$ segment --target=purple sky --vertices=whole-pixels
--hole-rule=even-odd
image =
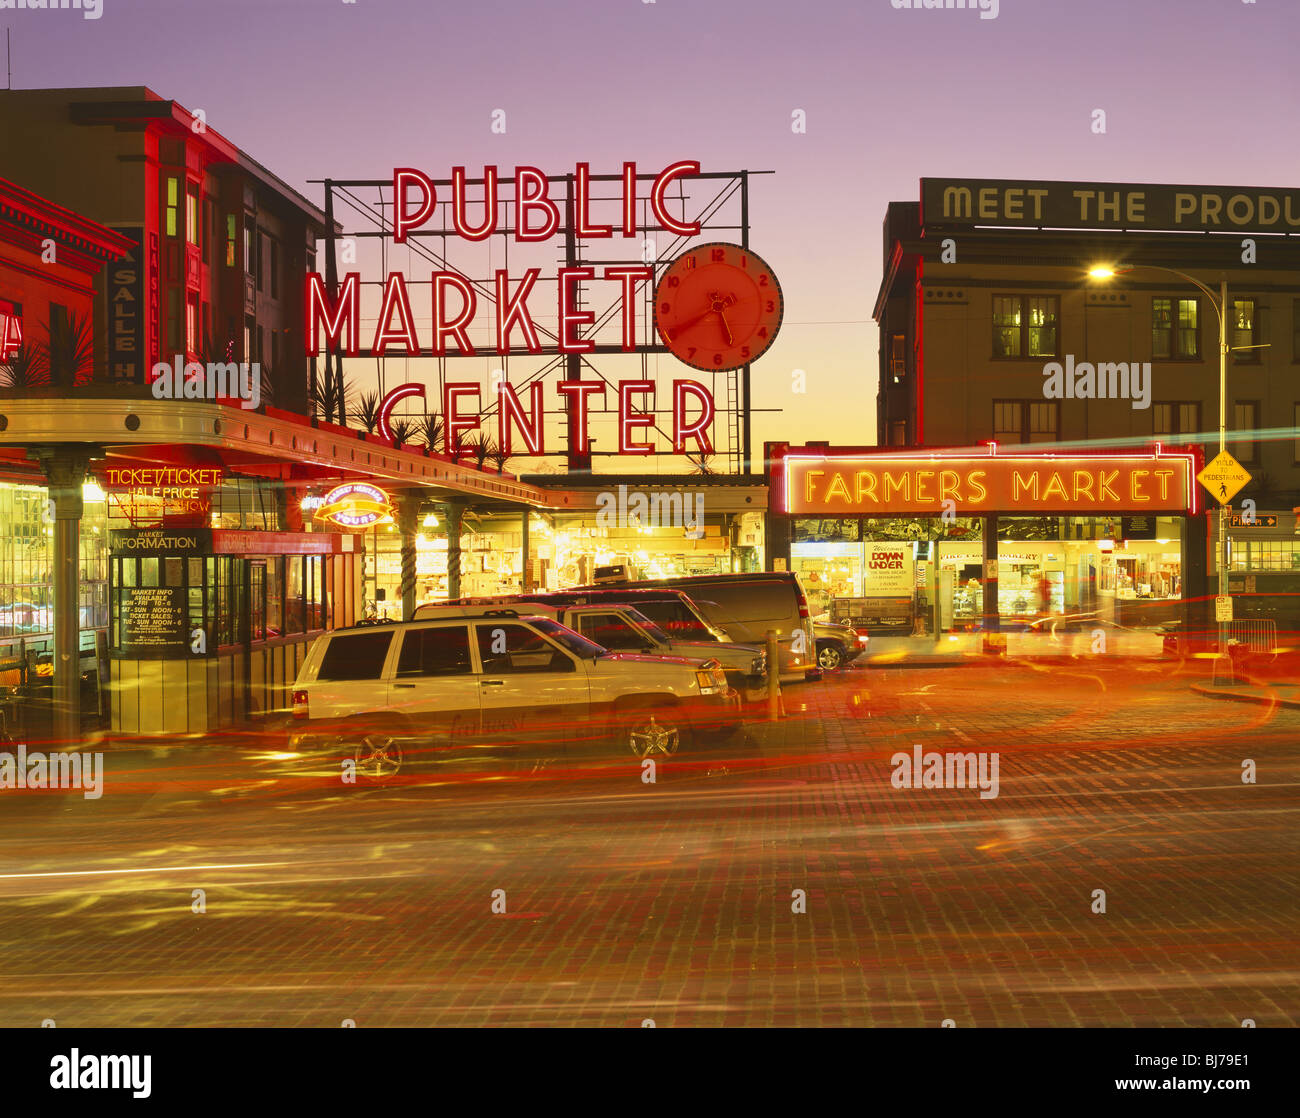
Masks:
[[[758,418],[754,438],[873,442],[877,339],[870,312],[881,273],[881,223],[888,200],[914,200],[922,175],[1290,186],[1300,184],[1294,133],[1300,114],[1300,4],[1287,0],[1002,0],[996,20],[963,10],[894,11],[889,0],[508,0],[218,0],[103,0],[103,18],[90,22],[74,11],[5,11],[0,24],[13,29],[13,86],[144,85],[207,114],[209,123],[317,201],[309,177],[387,177],[395,165],[415,165],[440,178],[454,165],[530,163],[557,174],[584,158],[598,171],[617,171],[626,158],[651,171],[679,158],[699,158],[705,170],[772,169],[752,190],[752,243],[780,275],[788,307],[781,337],[755,369],[756,406],[786,411]],[[1094,108],[1107,110],[1107,135],[1089,131]],[[807,370],[807,395],[791,393],[793,368]],[[507,110],[507,134],[490,133],[490,113]],[[807,112],[807,134],[790,130],[795,108]]]

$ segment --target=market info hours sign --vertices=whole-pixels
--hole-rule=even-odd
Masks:
[[[973,456],[814,453],[791,449],[783,455],[784,511],[791,514],[972,516],[998,513],[1023,515],[1116,513],[1177,514],[1196,512],[1192,454],[1116,456],[997,455]]]
[[[914,574],[913,543],[867,543],[866,565],[864,571],[864,595],[870,597],[888,597],[911,596],[914,590]]]
[[[188,655],[190,634],[187,622],[186,591],[184,587],[147,587],[135,586],[119,588],[119,637],[114,655],[120,659],[178,658]]]

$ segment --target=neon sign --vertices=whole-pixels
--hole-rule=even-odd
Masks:
[[[1186,513],[1195,511],[1192,455],[994,455],[984,456],[836,454],[815,455],[795,453],[784,458],[785,512],[800,514],[939,515],[945,507],[963,515],[1000,512],[1091,513],[1136,510],[1152,513]]]
[[[11,304],[0,304],[0,361],[8,361],[23,345],[22,319]]]
[[[429,310],[418,321],[407,286],[427,282],[395,271],[386,275],[369,355],[423,357],[591,353],[597,349],[595,338],[583,334],[597,326],[595,313],[582,309],[581,287],[587,283],[607,283],[621,322],[619,352],[637,353],[637,307],[640,290],[655,279],[653,265],[619,263],[601,267],[560,267],[556,274],[557,300],[544,316],[556,326],[545,346],[529,303],[542,272],[534,266],[513,278],[505,268],[481,282],[451,269],[428,272]],[[501,200],[502,177],[496,165],[485,166],[470,216],[469,183],[464,166],[453,167],[446,207],[456,236],[474,243],[500,233],[520,242],[542,242],[554,237],[561,224],[561,204],[572,207],[571,230],[579,239],[638,238],[648,230],[637,222],[638,202],[646,202],[655,225],[675,237],[697,236],[703,225],[674,218],[666,201],[668,189],[701,170],[697,160],[678,160],[654,176],[645,198],[639,198],[636,163],[624,162],[621,174],[602,177],[616,181],[617,222],[597,223],[592,214],[592,175],[589,163],[575,164],[572,198],[552,199],[550,178],[533,166],[515,166],[512,190]],[[617,412],[620,454],[653,454],[655,448],[644,436],[655,424],[655,387],[650,381],[566,380],[555,385],[556,400],[569,415],[570,452],[589,453],[588,416],[591,407],[604,407],[607,387]],[[351,358],[361,355],[361,272],[347,272],[332,297],[319,271],[306,274],[304,302],[308,356],[318,356],[323,341]],[[525,394],[507,382],[494,382],[498,447],[514,456],[514,435],[518,432],[529,456],[545,456],[543,385],[534,381]],[[418,168],[397,167],[392,176],[392,243],[402,245],[435,217],[440,205],[439,184]],[[714,452],[709,432],[717,411],[711,390],[696,380],[675,380],[672,393],[672,452],[685,455],[688,439],[702,455]],[[464,435],[479,427],[478,409],[458,402],[481,397],[483,389],[473,382],[448,382],[442,388],[446,451],[454,453]],[[425,394],[425,385],[413,382],[394,389],[380,402],[377,426],[379,435],[390,439],[392,410],[400,400]],[[469,333],[482,306],[493,327],[491,346],[474,346]],[[725,368],[720,355],[708,368]]]
[[[392,522],[392,507],[389,495],[378,487],[362,482],[352,482],[338,486],[328,492],[314,514],[316,519],[326,521],[346,529],[357,530]]]

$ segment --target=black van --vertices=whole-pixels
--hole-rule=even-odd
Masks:
[[[603,582],[598,586],[565,591],[565,594],[597,595],[625,595],[620,599],[663,624],[653,611],[652,603],[642,604],[643,596],[650,592],[683,591],[708,623],[723,630],[728,640],[739,643],[763,644],[768,630],[774,629],[779,633],[782,683],[820,678],[811,616],[804,591],[793,572],[758,573],[691,576],[653,581]]]

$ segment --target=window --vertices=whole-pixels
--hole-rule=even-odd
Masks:
[[[379,680],[382,676],[385,662],[394,633],[391,629],[382,630],[360,633],[337,634],[331,639],[323,657],[317,676],[317,681]]]
[[[574,671],[577,667],[568,656],[545,640],[541,635],[522,625],[482,623],[476,626],[476,635],[483,673],[490,675],[556,671]]]
[[[305,617],[304,556],[291,556],[286,559],[286,632],[294,634],[305,632]]]
[[[187,352],[193,354],[198,352],[199,348],[198,323],[198,295],[191,295],[187,298],[186,319],[186,346]]]
[[[1185,441],[1190,438],[1195,438],[1200,431],[1200,403],[1195,401],[1155,402],[1152,407],[1153,434],[1174,441]]]
[[[251,640],[260,641],[266,639],[266,562],[255,562],[250,565],[251,629]]]
[[[1000,444],[1031,443],[1050,443],[1059,439],[1059,403],[1028,400],[995,400],[993,406],[993,440]]]
[[[284,602],[283,597],[283,560],[279,558],[271,558],[266,561],[265,568],[266,572],[265,613],[266,622],[265,630],[267,638],[276,638],[283,635]]]
[[[187,242],[198,247],[200,238],[199,226],[200,208],[199,200],[196,188],[190,186],[186,193],[186,232]]]
[[[168,237],[174,237],[178,235],[178,213],[180,201],[179,193],[180,187],[178,177],[167,177],[166,184],[165,225],[165,232]]]
[[[906,359],[905,334],[892,334],[890,340],[890,372],[894,383],[900,383],[906,372]]]
[[[578,631],[589,639],[608,649],[642,651],[656,646],[640,633],[616,613],[591,613],[580,616]]]
[[[1237,299],[1232,301],[1228,326],[1229,332],[1229,344],[1234,351],[1232,355],[1235,363],[1260,363],[1260,348],[1245,348],[1236,353],[1237,347],[1250,347],[1258,344],[1258,313],[1256,301],[1252,299]]]
[[[237,242],[236,215],[229,213],[226,217],[226,247],[225,260],[226,266],[231,267],[236,266]]]
[[[1057,356],[1058,350],[1059,296],[1002,295],[993,297],[993,357],[1037,357]]]
[[[907,446],[907,424],[906,420],[896,420],[891,423],[890,428],[890,444],[894,446]]]
[[[274,239],[269,239],[269,249],[270,293],[273,298],[279,298],[279,273],[280,269],[279,252],[279,243]]]
[[[678,599],[655,601],[643,601],[639,599],[635,603],[638,610],[654,621],[675,639],[713,641],[715,638],[705,625]]]
[[[472,669],[470,657],[468,626],[449,626],[440,628],[410,629],[405,632],[397,669],[397,676],[431,676],[468,675]]]
[[[167,330],[168,344],[172,353],[180,353],[184,342],[183,332],[184,320],[182,316],[182,291],[177,287],[170,287],[167,292]]]
[[[255,269],[254,250],[254,228],[252,219],[246,214],[243,231],[244,237],[244,269],[247,274],[252,274]]]
[[[210,252],[212,236],[214,229],[214,209],[210,200],[204,199],[202,206],[203,217],[201,243],[201,262],[206,265],[210,263]]]
[[[264,278],[263,255],[265,238],[259,229],[254,228],[252,244],[252,260],[250,269],[255,277],[256,287],[259,292],[263,290],[264,284]]]
[[[1152,359],[1199,359],[1201,355],[1199,323],[1199,298],[1185,298],[1155,297],[1152,301]]]
[[[1259,401],[1239,401],[1234,404],[1232,436],[1230,440],[1232,454],[1240,461],[1248,463],[1257,461],[1258,445],[1256,434],[1259,425],[1260,405]],[[1236,437],[1240,434],[1248,437]]]

